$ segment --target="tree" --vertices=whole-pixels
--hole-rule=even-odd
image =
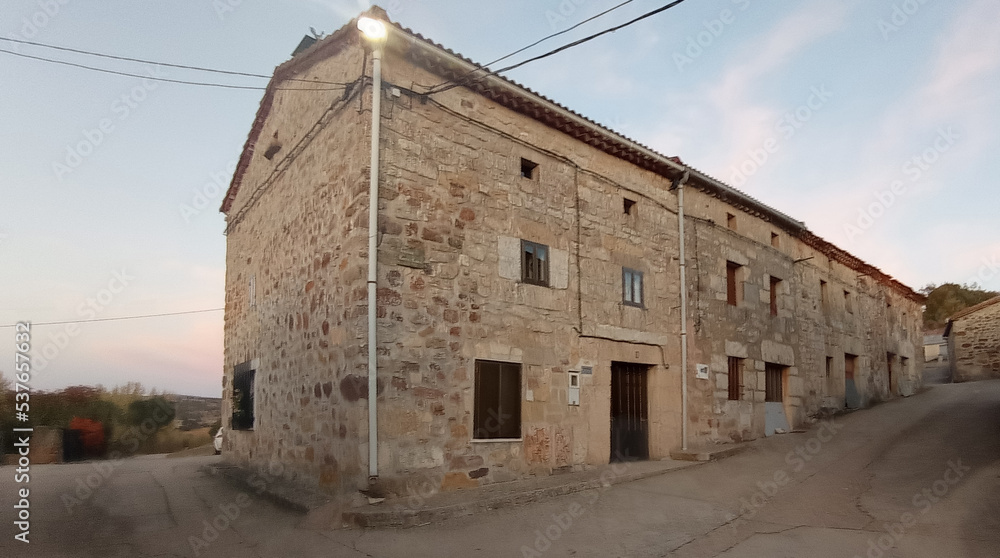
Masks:
[[[155,396],[150,398],[133,401],[129,406],[127,414],[127,419],[128,423],[136,426],[141,425],[145,422],[150,421],[159,428],[167,425],[171,423],[176,415],[174,404],[161,396]]]
[[[924,329],[929,330],[939,329],[945,326],[949,317],[960,311],[990,299],[998,295],[995,291],[981,290],[977,284],[960,285],[952,283],[948,283],[938,286],[931,284],[919,290],[928,297],[924,313]]]

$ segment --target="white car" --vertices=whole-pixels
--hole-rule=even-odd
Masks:
[[[220,455],[222,450],[223,437],[224,431],[224,427],[220,427],[215,436],[213,442],[216,455]]]

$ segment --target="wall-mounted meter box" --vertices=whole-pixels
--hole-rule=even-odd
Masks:
[[[569,371],[568,376],[568,405],[573,406],[580,406],[580,373],[575,371]]]

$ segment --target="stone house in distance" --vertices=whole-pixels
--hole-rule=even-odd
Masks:
[[[949,365],[953,382],[961,382],[1000,378],[1000,297],[995,297],[959,312],[948,319],[944,335],[948,342]]]
[[[433,479],[444,491],[607,463],[613,459],[661,459],[686,441],[693,446],[753,439],[800,424],[823,408],[857,407],[917,391],[921,381],[921,295],[810,232],[803,224],[673,158],[665,157],[502,77],[484,77],[426,95],[431,85],[466,79],[476,64],[391,22],[377,7],[367,15],[387,22],[388,36],[383,48],[377,203],[376,400],[378,482],[386,492],[405,493],[408,484]],[[284,471],[333,493],[364,489],[370,481],[367,289],[370,147],[372,128],[372,49],[353,22],[276,68],[222,209],[228,221],[224,391],[225,457],[255,469],[281,464]],[[682,367],[680,192],[684,192],[688,370]],[[685,425],[682,373],[686,373],[688,411]]]

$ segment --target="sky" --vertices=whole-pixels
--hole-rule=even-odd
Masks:
[[[1000,156],[1000,4],[994,0],[860,0],[777,2],[758,0],[690,0],[654,17],[510,73],[508,77],[659,152],[673,156],[806,223],[812,231],[917,289],[931,283],[973,283],[1000,291]],[[221,397],[225,263],[224,217],[218,210],[261,99],[262,90],[206,87],[102,73],[0,53],[0,370],[11,376],[15,324],[103,320],[33,326],[34,390],[83,384],[113,386],[131,381],[180,394]],[[0,37],[162,62],[270,75],[312,28],[324,34],[340,28],[370,4],[353,0],[5,0],[0,7]],[[594,0],[384,0],[390,18],[474,60],[485,63],[580,22],[620,2]],[[267,80],[104,59],[0,40],[0,49],[157,78],[263,87]],[[617,10],[511,60],[519,60],[652,11],[667,0],[634,0]],[[206,312],[122,320],[116,318],[189,311]]]

